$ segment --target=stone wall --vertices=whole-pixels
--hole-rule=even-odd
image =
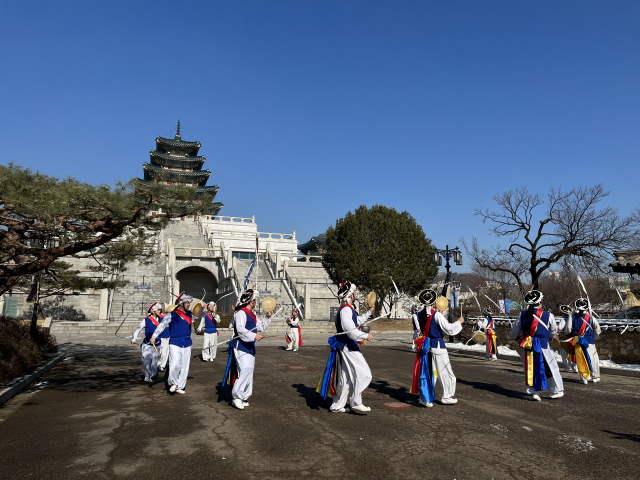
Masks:
[[[596,342],[596,346],[601,360],[609,359],[619,364],[640,364],[640,332],[626,332],[622,335],[620,332],[604,331]],[[498,345],[507,345],[511,338],[509,326],[497,325],[496,330],[498,339],[497,341]],[[464,343],[470,338],[472,329],[475,324],[469,323],[465,323],[460,338]]]

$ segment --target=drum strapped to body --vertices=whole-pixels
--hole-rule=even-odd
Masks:
[[[473,341],[478,344],[484,344],[487,340],[487,336],[484,332],[480,331],[476,331],[472,338]]]

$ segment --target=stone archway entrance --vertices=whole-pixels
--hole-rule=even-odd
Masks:
[[[203,302],[215,301],[218,284],[215,276],[208,270],[202,267],[192,266],[180,270],[176,275],[176,279],[179,281],[180,291],[184,291],[187,295],[191,295],[196,299],[201,299],[204,293],[203,289],[207,291]]]

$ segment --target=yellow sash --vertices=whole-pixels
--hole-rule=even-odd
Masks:
[[[520,346],[524,349],[525,359],[525,384],[528,386],[534,386],[534,365],[532,345],[532,336],[528,336],[521,342]]]
[[[583,348],[579,346],[580,347],[575,348],[575,356],[576,362],[578,369],[579,374],[584,378],[589,378],[591,375],[590,369]],[[571,340],[571,344],[575,345],[579,339],[579,336],[574,336]]]

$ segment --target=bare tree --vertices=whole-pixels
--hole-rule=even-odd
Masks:
[[[630,245],[637,233],[638,214],[627,217],[621,217],[616,209],[609,206],[599,209],[598,204],[610,194],[601,184],[591,187],[582,187],[565,192],[560,188],[551,188],[546,197],[530,193],[526,187],[504,193],[493,197],[499,208],[496,212],[486,209],[476,209],[474,213],[490,224],[490,232],[510,243],[508,247],[496,246],[486,249],[480,247],[475,236],[468,244],[463,238],[462,243],[472,262],[482,269],[511,274],[523,295],[528,284],[537,289],[543,273],[563,260],[571,259],[587,270],[603,269],[603,260],[611,255],[614,250]]]

